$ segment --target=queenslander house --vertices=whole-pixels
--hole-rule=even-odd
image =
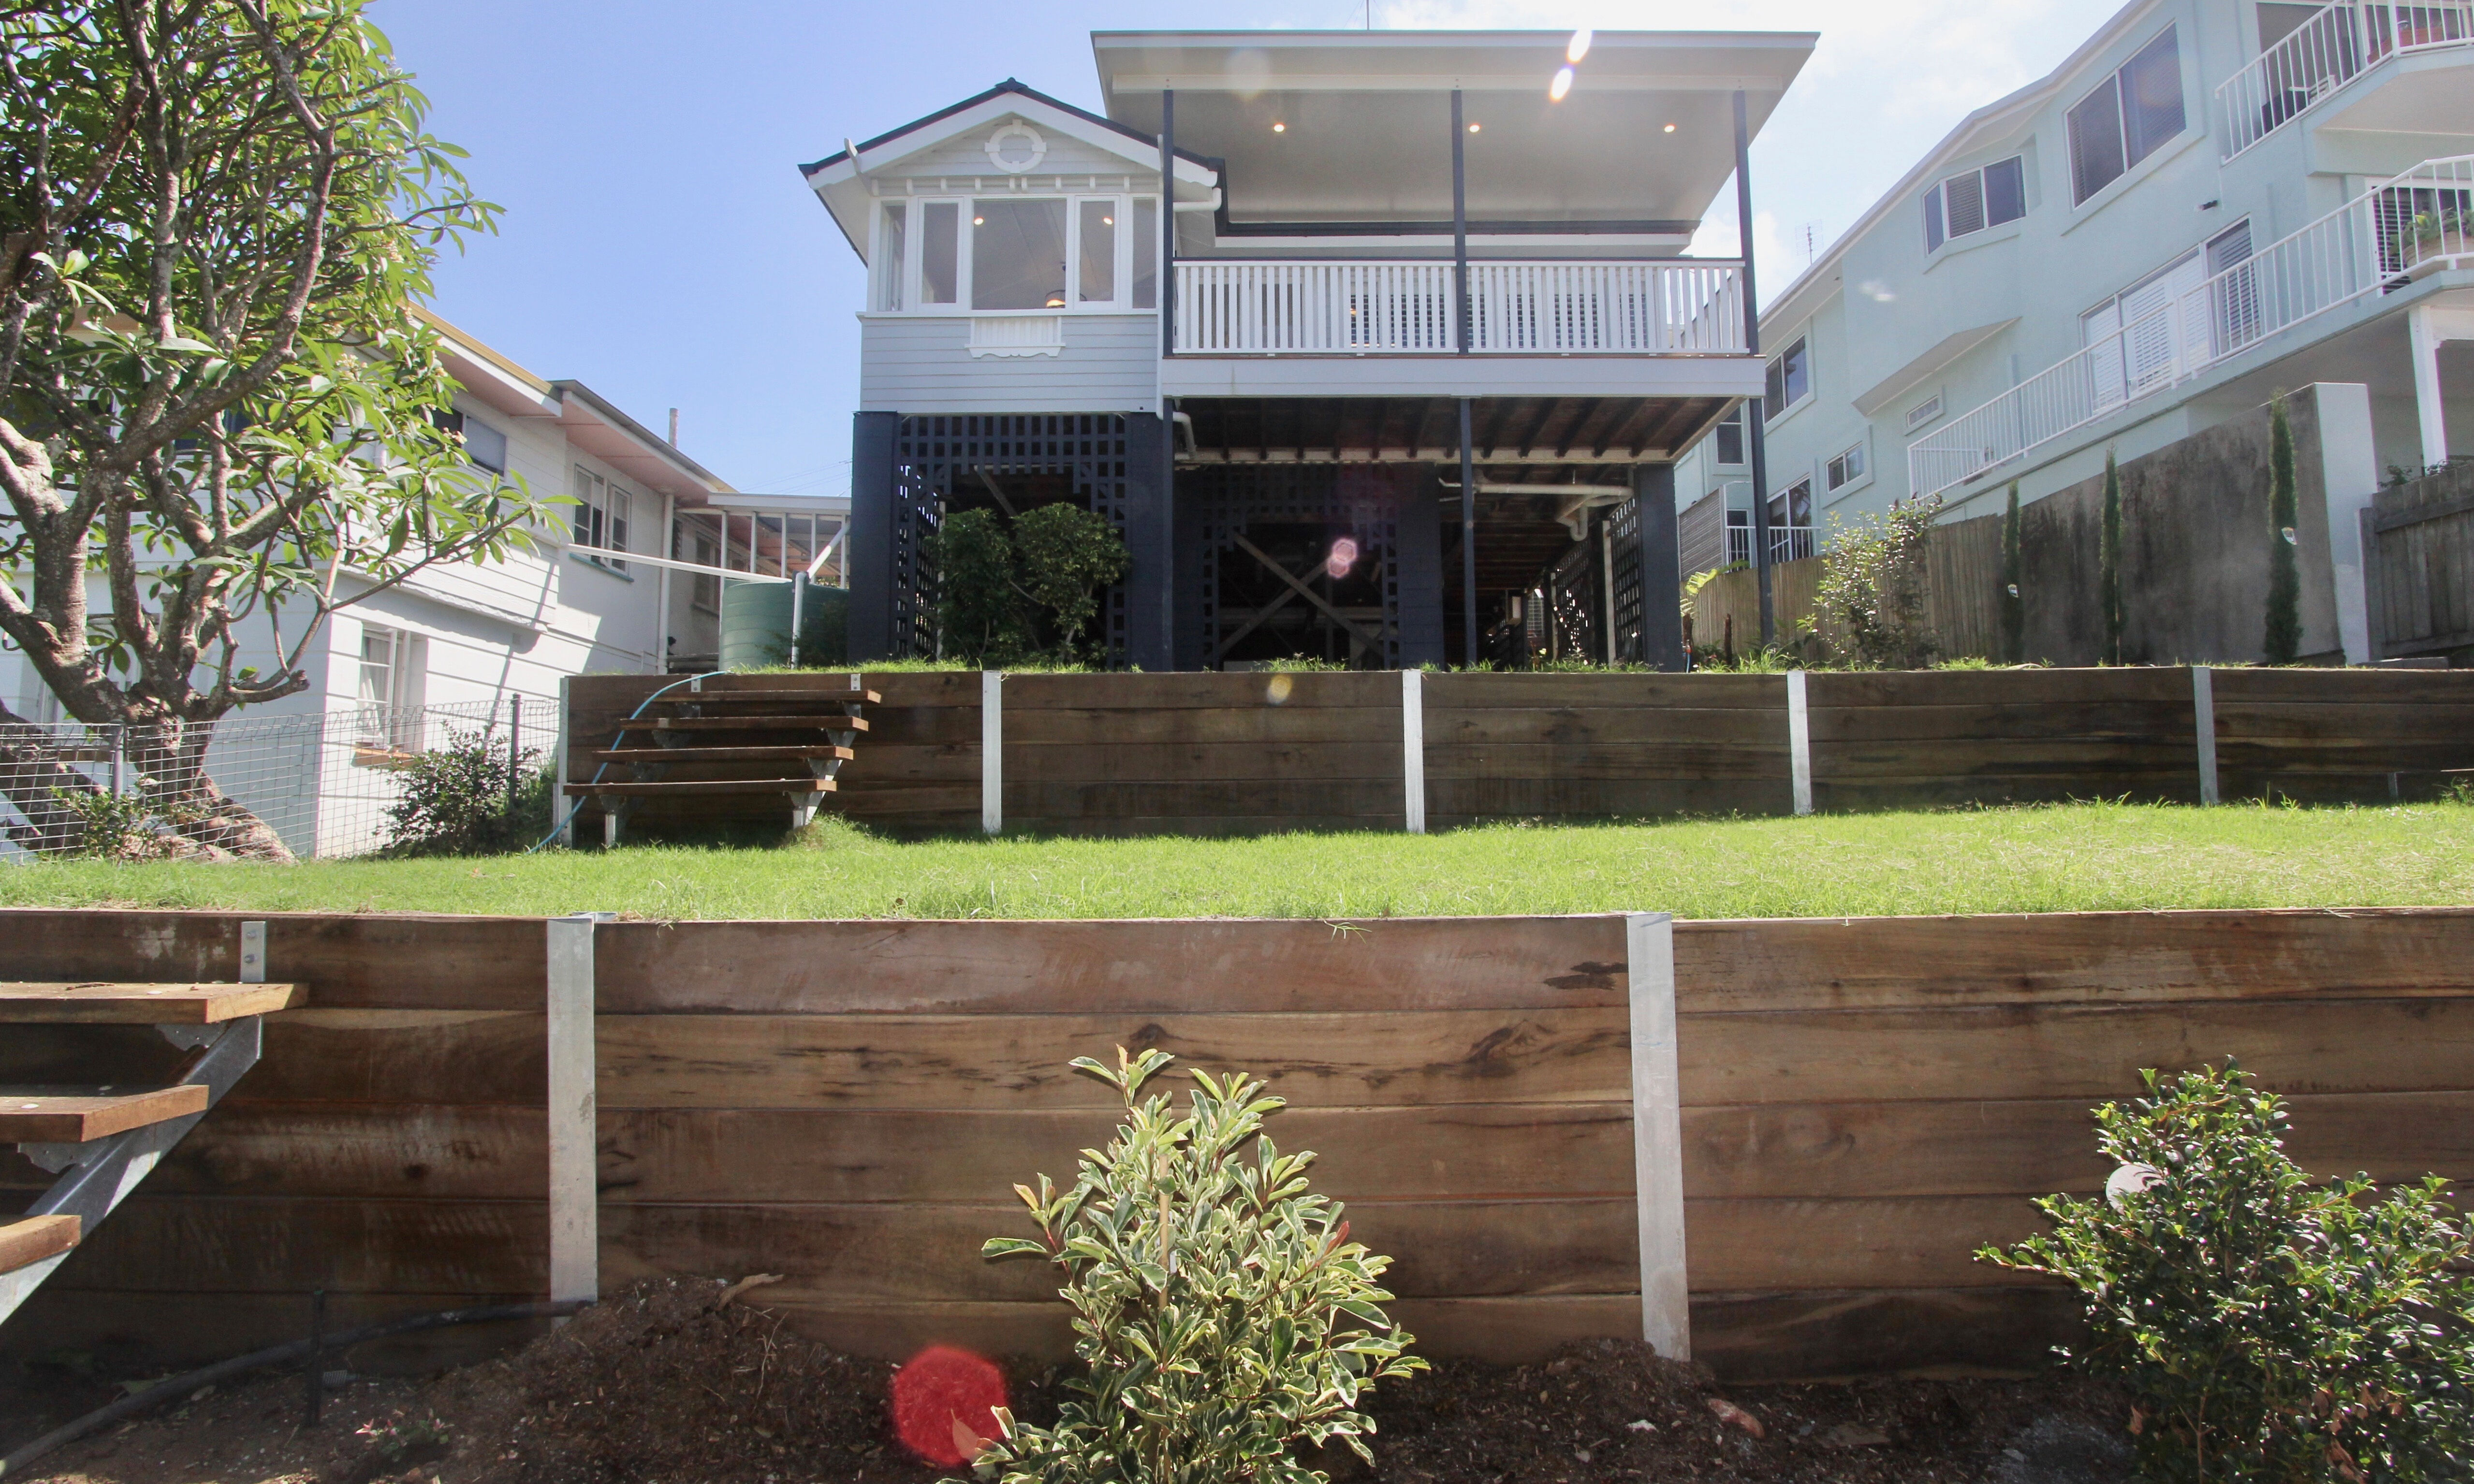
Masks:
[[[1299,655],[1373,668],[1465,662],[1516,646],[1545,618],[1572,656],[1680,665],[1674,461],[1762,386],[1762,361],[1750,351],[1746,265],[1686,255],[1706,212],[1750,213],[1739,158],[1812,50],[1808,33],[1262,32],[1095,34],[1100,112],[1084,110],[1010,81],[802,168],[868,276],[849,512],[852,658],[933,653],[936,578],[924,540],[951,513],[1073,501],[1116,523],[1132,560],[1105,613],[1112,654],[1145,669],[1237,668]]]
[[[2108,449],[2125,462],[2180,446],[2285,394],[2313,401],[2326,530],[2300,532],[2306,561],[2329,574],[2336,620],[2317,648],[2358,663],[2368,656],[2361,515],[2375,488],[2474,450],[2474,5],[2139,0],[2116,12],[2052,74],[1970,115],[1762,312],[1766,396],[1720,424],[1683,462],[1682,562],[1688,572],[1751,559],[1759,514],[1774,560],[1811,555],[1817,527],[1913,497],[1940,497],[1952,521],[1999,513],[2013,482],[2029,502],[2099,476]],[[1756,497],[1752,431],[1765,434],[1766,468]],[[2178,539],[2201,546],[2247,534],[2192,529]],[[2256,659],[2256,650],[2187,658]]]

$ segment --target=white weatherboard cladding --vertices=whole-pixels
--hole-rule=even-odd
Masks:
[[[1126,314],[1070,314],[1041,318],[1061,327],[1062,349],[1056,354],[1027,356],[972,355],[972,316],[872,315],[862,316],[861,409],[909,415],[1156,411],[1158,396],[1158,318],[1151,312]]]
[[[1018,114],[886,163],[869,157],[868,176],[883,194],[1000,194],[1022,190],[1038,193],[1089,190],[1093,175],[1101,178],[1100,190],[1114,191],[1131,175],[1136,189],[1155,189],[1156,164],[1147,171],[1125,156],[1105,151]],[[1025,173],[1008,172],[993,161],[985,146],[997,132],[1021,123],[1037,130],[1046,146],[1036,165]],[[1139,155],[1145,146],[1128,138],[1128,149]]]

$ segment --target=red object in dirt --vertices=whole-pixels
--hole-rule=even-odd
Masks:
[[[1007,1404],[1003,1377],[998,1366],[970,1352],[950,1347],[933,1345],[898,1369],[892,1383],[892,1406],[897,1434],[908,1448],[925,1460],[943,1467],[959,1467],[970,1463],[980,1444],[996,1438],[1000,1431],[991,1411]]]

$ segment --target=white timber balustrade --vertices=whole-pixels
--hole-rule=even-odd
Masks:
[[[2393,56],[2474,44],[2474,0],[2453,0],[2439,4],[2375,5],[2337,3],[2321,9],[2216,89],[2219,110],[2225,127],[2221,151],[2228,159],[2250,148],[2367,69]]]
[[[2401,287],[2427,272],[2474,264],[2474,155],[2424,162],[2369,189],[2335,210],[2180,294],[2164,299],[2080,351],[1909,447],[1910,487],[1922,498],[1984,478],[2030,452],[2284,331],[2366,296]]]
[[[1453,304],[1454,265],[1451,261],[1190,260],[1176,263],[1176,353],[1195,355],[1357,354],[1450,354],[1457,351]],[[1468,266],[1472,354],[1745,355],[1740,263],[1729,261],[1521,261],[1472,262]]]

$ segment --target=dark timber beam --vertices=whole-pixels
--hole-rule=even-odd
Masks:
[[[1776,639],[1765,435],[1765,402],[1756,398],[1747,404],[1746,423],[1753,488],[1754,563],[1757,575],[1760,642],[1766,647]],[[1754,212],[1749,178],[1749,135],[1746,96],[1740,88],[1734,93],[1734,116],[1743,316],[1748,353],[1758,358],[1760,354],[1758,312],[1753,256]]]
[[[854,664],[891,657],[894,603],[892,560],[898,413],[862,411],[854,414],[851,504],[846,568],[850,600],[847,635],[850,660]]]
[[[1643,660],[1661,671],[1681,671],[1686,668],[1680,604],[1681,586],[1674,466],[1671,462],[1635,465],[1633,482],[1637,506]]]

